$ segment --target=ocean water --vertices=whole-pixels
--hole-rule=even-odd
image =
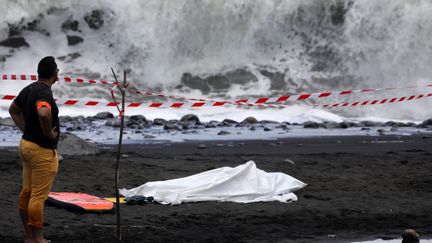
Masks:
[[[141,90],[156,90],[165,93],[193,98],[234,99],[285,95],[309,92],[431,84],[432,46],[430,40],[432,36],[432,2],[428,0],[385,0],[381,1],[325,0],[321,1],[307,0],[182,0],[116,1],[94,0],[49,1],[11,0],[0,2],[0,43],[11,38],[23,38],[27,44],[17,49],[0,44],[0,73],[34,74],[40,57],[51,55],[57,58],[61,74],[78,77],[111,80],[110,67],[120,71],[127,68],[129,80]],[[432,92],[432,88],[413,88],[390,91],[326,98],[287,103],[288,108],[280,110],[230,107],[210,109],[129,109],[127,114],[142,114],[150,118],[177,119],[188,112],[198,114],[204,120],[231,118],[241,120],[249,116],[278,121],[366,119],[422,121],[432,116],[429,108],[432,102],[429,98],[402,103],[343,109],[315,109],[310,105],[343,101],[361,101],[373,98],[383,98]],[[57,98],[93,98],[110,100],[109,88],[95,85],[56,84],[53,90]],[[105,108],[61,107],[62,115],[91,115],[104,110],[117,111]],[[0,94],[17,94],[26,82],[0,81]],[[0,101],[0,116],[7,116],[8,102]],[[133,101],[149,100],[147,97],[129,95]],[[73,39],[78,40],[78,44],[70,43]]]

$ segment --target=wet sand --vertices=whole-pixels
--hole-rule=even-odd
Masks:
[[[132,188],[149,181],[173,179],[224,166],[235,166],[253,159],[259,168],[271,172],[285,172],[309,185],[296,192],[300,200],[289,204],[275,202],[243,204],[210,202],[190,203],[173,206],[152,204],[140,206],[121,205],[124,242],[343,242],[377,237],[386,238],[397,238],[405,228],[415,228],[423,238],[432,238],[432,145],[432,138],[417,136],[402,137],[398,136],[362,137],[349,137],[302,138],[268,141],[234,141],[165,143],[158,145],[128,145],[124,147],[124,156],[121,161],[121,187]],[[114,196],[115,147],[101,146],[102,152],[95,156],[64,156],[52,191],[80,191],[103,197]],[[47,205],[46,212],[46,236],[54,242],[115,242],[115,214],[76,214]],[[0,224],[0,237],[3,242],[23,242],[23,232],[18,215],[17,208],[21,177],[21,164],[15,147],[0,149],[1,192],[4,198],[0,203],[2,214]],[[199,149],[199,144],[205,144],[207,148]]]

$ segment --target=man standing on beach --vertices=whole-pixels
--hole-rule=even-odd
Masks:
[[[38,65],[38,80],[29,85],[23,89],[12,103],[9,109],[9,112],[16,125],[24,132],[19,147],[19,151],[20,157],[23,163],[23,174],[22,188],[19,199],[19,207],[20,215],[25,229],[26,237],[25,243],[43,243],[50,242],[43,237],[44,207],[44,203],[47,198],[58,170],[58,158],[56,150],[59,136],[59,120],[58,115],[59,111],[52,94],[51,87],[58,79],[58,69],[54,57],[49,56],[43,58]]]

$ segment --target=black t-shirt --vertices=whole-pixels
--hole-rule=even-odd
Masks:
[[[15,99],[14,101],[22,110],[25,123],[25,127],[24,132],[22,138],[26,140],[37,144],[42,147],[50,149],[57,149],[58,137],[54,140],[51,139],[44,136],[42,129],[40,125],[39,118],[37,111],[37,101],[44,101],[49,103],[51,107],[52,123],[52,127],[56,127],[57,132],[59,132],[59,120],[58,115],[59,111],[52,94],[51,88],[43,83],[38,82],[34,82],[23,89]]]

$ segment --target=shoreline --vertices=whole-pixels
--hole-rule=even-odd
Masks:
[[[156,119],[151,121],[142,116],[131,116],[126,119],[123,140],[123,144],[140,144],[181,143],[193,141],[202,142],[210,141],[221,142],[228,140],[232,141],[275,140],[330,137],[361,137],[366,136],[375,137],[398,136],[402,137],[417,136],[432,137],[432,119],[427,120],[420,124],[391,122],[384,123],[365,121],[356,123],[350,122],[324,122],[320,123],[309,121],[302,124],[268,121],[257,121],[253,116],[241,122],[226,119],[222,121],[200,122],[197,116],[190,114],[179,120],[170,120]],[[97,116],[91,117],[62,117],[61,134],[71,133],[89,142],[109,145],[118,143],[119,122],[111,113],[102,113]],[[21,133],[13,124],[11,118],[0,120],[0,136],[1,146],[13,146],[18,143],[21,138]]]

